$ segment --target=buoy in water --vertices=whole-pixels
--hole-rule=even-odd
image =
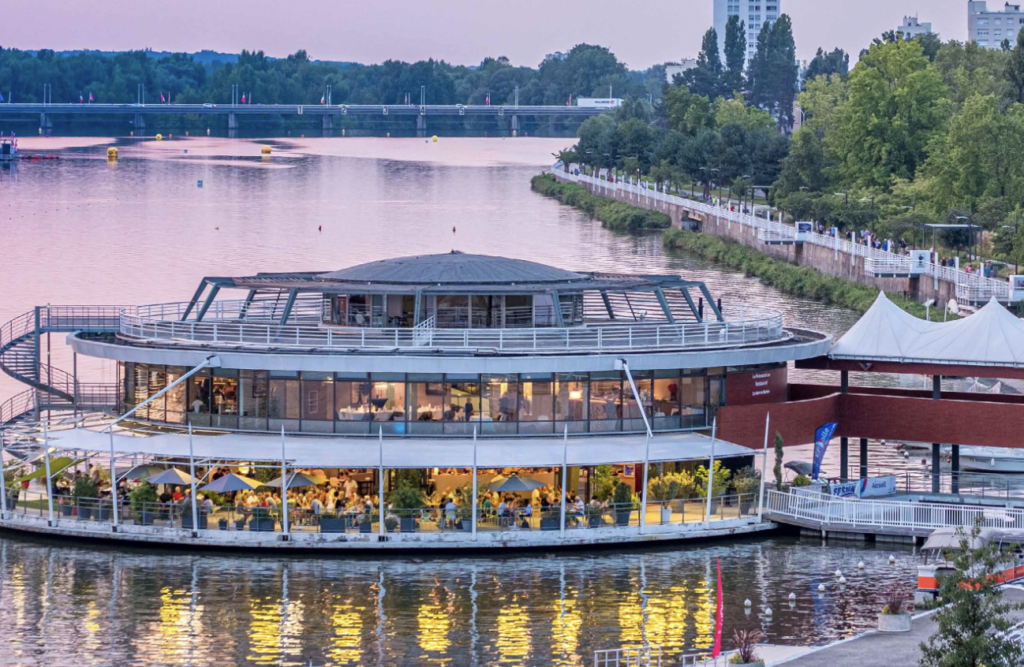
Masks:
[[[903,454],[905,459],[909,459],[910,455],[909,452],[905,451],[904,450],[904,454]]]
[[[156,134],[155,136],[155,140],[158,141],[162,141],[163,139],[162,134]]]
[[[847,580],[844,575],[839,578],[839,582],[841,585],[845,585],[847,582]]]
[[[842,576],[842,573],[840,569],[837,569],[834,574],[834,576],[838,578]]]
[[[860,569],[864,569],[865,565],[863,561],[859,561],[857,565],[857,568]]]
[[[773,613],[771,608],[767,607],[764,612],[765,616],[771,617]]]
[[[187,131],[185,131],[185,136],[187,137],[189,136],[189,132]]]
[[[207,128],[206,132],[207,136],[210,136],[211,133],[210,128]]]
[[[796,596],[795,593],[790,593],[788,598],[790,601],[794,601],[796,600]]]
[[[264,145],[261,149],[261,154],[265,155],[269,155],[273,152],[270,146]]]
[[[894,555],[890,555],[888,559],[889,564],[893,564],[897,561],[896,560]]]
[[[431,140],[432,140],[433,143],[437,143],[438,142],[438,138],[437,135],[433,135]]]
[[[118,149],[115,147],[108,147],[106,154],[108,160],[112,161],[116,161],[118,158]]]
[[[197,187],[202,188],[203,186],[203,181],[201,180],[197,180]]]
[[[750,599],[745,599],[744,604],[745,607],[751,607],[752,605],[752,603]]]
[[[387,133],[386,134],[386,138],[390,138],[390,132],[389,132]]]
[[[826,588],[824,584],[819,584],[817,589],[819,593],[824,593],[826,590]]]
[[[130,137],[134,137],[134,131],[130,131]]]

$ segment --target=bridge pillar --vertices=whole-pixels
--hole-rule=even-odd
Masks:
[[[324,136],[330,136],[333,132],[333,116],[325,114],[322,119],[322,128]]]
[[[237,117],[235,113],[228,113],[228,134],[229,138],[236,138],[239,125]]]
[[[417,131],[417,137],[426,137],[426,119],[425,115],[421,113],[417,117],[417,123],[416,127]]]
[[[52,129],[52,119],[49,114],[44,113],[40,113],[40,127],[44,135],[47,131]]]
[[[520,128],[519,127],[518,117],[516,113],[511,116],[511,120],[510,127],[512,136],[515,137],[517,136]]]
[[[960,455],[959,445],[954,444],[951,447],[951,492],[955,494],[959,494]]]
[[[868,440],[865,438],[860,438],[860,478],[864,479],[868,477]]]
[[[140,113],[136,113],[134,116],[134,125],[136,133],[141,134],[145,131],[145,124],[144,115]]]
[[[941,473],[941,447],[939,443],[932,443],[932,493],[940,493]],[[933,378],[933,399],[937,400],[941,399],[941,376],[936,374]]]
[[[846,436],[840,438],[840,478],[843,483],[849,481],[849,440]],[[846,369],[841,372],[841,393],[845,394],[848,393],[848,387],[849,373]]]

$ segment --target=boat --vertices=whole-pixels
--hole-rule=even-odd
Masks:
[[[998,583],[1005,583],[1024,577],[1024,553],[1019,546],[1024,543],[1024,530],[1016,529],[981,528],[977,536],[972,538],[968,532],[965,536],[964,528],[940,528],[931,533],[920,551],[924,562],[918,566],[918,585],[915,595],[915,604],[932,600],[939,594],[943,578],[955,572],[955,567],[952,561],[947,558],[948,554],[961,548],[966,537],[968,548],[975,549],[995,543],[1001,553],[1006,552],[1006,560],[997,565],[998,570],[989,576]]]
[[[18,155],[18,150],[17,141],[12,138],[0,138],[0,161],[11,161],[17,159]]]
[[[999,473],[1024,473],[1024,450],[996,447],[960,446],[960,465],[962,471]]]

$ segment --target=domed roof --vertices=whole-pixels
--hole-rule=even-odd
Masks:
[[[512,284],[561,283],[592,279],[590,275],[571,272],[530,261],[483,255],[467,254],[457,251],[444,254],[415,256],[380,260],[318,275],[318,280],[331,281],[417,285],[432,284],[470,284],[475,285],[498,284]]]

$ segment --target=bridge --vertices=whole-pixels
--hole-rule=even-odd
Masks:
[[[332,105],[258,104],[107,104],[85,103],[58,104],[46,103],[0,103],[0,120],[35,115],[39,115],[40,129],[44,131],[52,128],[53,116],[113,116],[130,117],[137,131],[144,131],[146,116],[227,116],[229,134],[238,131],[241,117],[278,116],[313,116],[321,119],[322,128],[326,133],[333,130],[334,117],[416,117],[418,136],[426,135],[428,117],[485,117],[498,118],[509,117],[510,131],[519,132],[519,116],[578,118],[584,119],[605,113],[606,108],[557,105]]]

